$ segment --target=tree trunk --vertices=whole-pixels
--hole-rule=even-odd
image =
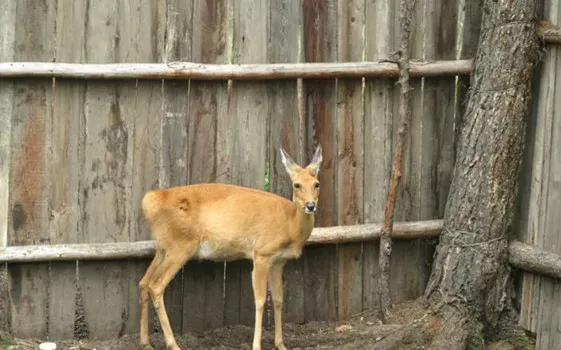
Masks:
[[[508,261],[508,238],[517,199],[519,174],[525,142],[526,118],[531,95],[531,78],[540,54],[536,17],[537,1],[531,0],[500,1],[486,0],[484,4],[482,26],[467,108],[462,122],[456,162],[450,192],[445,209],[444,226],[426,293],[433,306],[438,304],[442,306],[439,312],[443,317],[442,327],[432,342],[437,349],[448,345],[455,349],[459,343],[477,345],[483,339],[512,325],[514,313],[512,306],[513,292]]]
[[[431,336],[429,349],[447,349],[484,348],[485,340],[514,325],[513,292],[508,261],[508,239],[517,198],[519,173],[525,141],[526,117],[531,94],[531,77],[540,55],[536,15],[537,0],[484,0],[481,30],[474,71],[466,110],[462,120],[452,183],[445,210],[444,226],[426,293],[433,312],[425,316],[424,320],[407,326],[391,340],[380,342],[375,348],[399,348],[396,343],[411,338],[413,332],[421,330],[424,337]]]

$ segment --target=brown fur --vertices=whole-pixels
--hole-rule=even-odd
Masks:
[[[180,268],[191,258],[225,261],[244,259],[254,260],[253,283],[256,308],[255,328],[253,349],[260,349],[263,305],[265,301],[268,278],[275,306],[275,343],[278,349],[285,349],[282,339],[282,271],[287,259],[299,258],[314,225],[314,214],[305,212],[306,203],[313,203],[317,206],[319,191],[317,177],[322,158],[319,146],[311,163],[307,168],[301,168],[281,150],[285,167],[293,183],[300,186],[293,189],[293,202],[275,194],[254,189],[232,185],[215,183],[199,184],[146,192],[142,202],[143,215],[150,224],[152,235],[157,244],[157,254],[140,283],[141,318],[140,332],[142,345],[146,348],[151,348],[148,338],[148,298],[152,299],[159,318],[168,348],[179,349],[173,336],[163,301],[163,291]]]

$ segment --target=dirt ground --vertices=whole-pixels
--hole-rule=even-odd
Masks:
[[[405,324],[423,315],[424,311],[422,299],[402,303],[396,306],[387,324],[383,325],[380,321],[375,312],[366,312],[355,316],[347,322],[332,323],[326,322],[315,322],[299,325],[289,323],[284,325],[284,338],[286,347],[293,350],[302,349],[340,349],[344,350],[359,349],[366,349]],[[245,326],[230,326],[207,332],[201,336],[196,336],[188,334],[182,336],[176,335],[178,344],[183,349],[219,350],[242,349],[250,349],[253,335],[253,328]],[[137,335],[127,335],[117,340],[103,341],[72,340],[57,342],[57,349],[80,350],[131,350],[140,348]],[[0,340],[0,349],[13,350],[24,350],[37,349],[39,341],[27,340],[4,341]],[[264,329],[263,334],[263,349],[274,349],[273,329]],[[427,343],[422,338],[414,340],[400,348],[407,350],[420,349],[428,349]],[[155,350],[165,349],[165,343],[161,334],[155,334],[150,337]],[[490,350],[507,350],[520,348],[505,342],[499,342],[486,347]]]

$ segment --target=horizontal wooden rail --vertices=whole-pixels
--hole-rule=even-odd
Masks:
[[[20,263],[57,261],[90,260],[138,259],[154,257],[155,248],[154,241],[138,241],[136,242],[101,243],[41,245],[16,246],[0,248],[0,263]],[[509,262],[513,266],[526,271],[561,279],[561,256],[544,250],[538,247],[517,241],[512,241],[509,246]],[[314,229],[310,238],[307,242],[308,245],[344,243],[371,241],[379,239],[381,235],[381,225],[375,224],[366,224],[362,225],[339,226]],[[425,221],[395,223],[392,238],[399,240],[422,239],[438,237],[443,228],[443,220],[429,220]]]
[[[511,265],[523,270],[555,278],[561,278],[561,257],[557,254],[546,251],[539,247],[521,242],[517,241],[512,241],[509,246],[509,261]]]
[[[53,63],[35,62],[16,62],[0,63],[0,78],[48,78],[52,77],[70,79],[182,79],[205,80],[266,80],[303,78],[308,79],[351,78],[377,78],[398,77],[398,69],[397,64],[385,61],[378,62],[318,63],[270,64],[205,64],[185,62],[177,62],[165,64],[154,64],[126,63],[104,64]],[[433,61],[411,62],[410,77],[434,77],[464,75],[469,75],[473,69],[473,60],[451,60],[447,61]]]
[[[80,79],[182,79],[205,80],[260,80],[293,79],[299,78],[308,79],[359,78],[396,78],[399,74],[397,64],[389,61],[374,61],[370,62],[267,64],[206,64],[186,62],[158,63],[129,63],[95,64],[45,62],[8,62],[0,63],[0,78],[49,78]],[[437,77],[463,75],[469,75],[473,70],[473,59],[466,60],[430,61],[412,61],[410,65],[410,77]],[[539,29],[541,36],[545,43],[552,44],[561,44],[561,29],[545,21],[541,21]]]
[[[54,261],[83,260],[101,260],[147,258],[153,257],[155,250],[154,241],[139,241],[135,242],[103,243],[80,244],[37,245],[19,246],[0,248],[0,262],[12,263]],[[364,225],[341,226],[322,228],[315,228],[306,244],[324,244],[368,241],[378,239],[381,234],[381,226],[376,224],[366,224]],[[442,220],[437,220],[400,223],[395,223],[393,235],[393,239],[408,239],[438,237],[442,229]]]

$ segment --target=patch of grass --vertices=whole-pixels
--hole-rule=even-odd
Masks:
[[[0,346],[3,346],[16,345],[17,343],[11,340],[5,339],[0,338]]]

